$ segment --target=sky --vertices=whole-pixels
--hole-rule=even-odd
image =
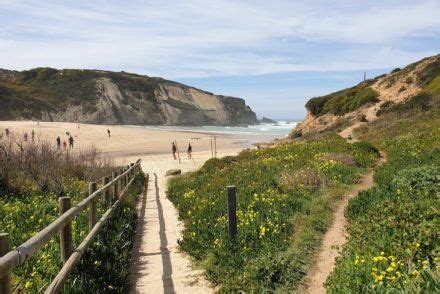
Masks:
[[[42,1],[0,0],[0,68],[21,70],[39,67],[100,69],[131,72],[170,79],[216,93],[244,98],[259,117],[282,118],[303,118],[306,112],[303,106],[308,99],[350,86],[362,81],[364,71],[370,78],[426,57],[440,53],[440,1],[436,0],[326,1],[312,0],[268,1],[252,0],[118,1],[50,0]]]

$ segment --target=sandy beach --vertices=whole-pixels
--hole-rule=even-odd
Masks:
[[[36,139],[40,138],[55,142],[58,135],[59,137],[67,142],[68,137],[66,133],[71,133],[75,141],[75,148],[82,148],[95,147],[100,153],[110,155],[115,158],[123,158],[127,156],[133,156],[157,154],[170,154],[171,146],[171,142],[177,141],[181,153],[185,153],[186,147],[190,141],[193,146],[194,153],[211,150],[211,138],[217,136],[217,150],[234,149],[242,149],[251,146],[252,141],[250,136],[222,134],[214,134],[194,132],[185,132],[148,129],[144,127],[135,126],[100,125],[57,122],[12,121],[0,121],[0,132],[4,132],[7,127],[17,138],[22,138],[26,131],[30,139],[31,131],[34,130]],[[108,137],[107,130],[111,130],[111,137]]]
[[[35,140],[49,140],[55,144],[56,137],[60,136],[62,141],[68,141],[67,131],[75,138],[73,152],[93,147],[104,156],[108,156],[117,164],[127,164],[141,158],[143,171],[150,175],[148,189],[143,197],[140,197],[138,231],[133,252],[133,262],[130,272],[130,279],[133,293],[209,293],[214,291],[204,279],[202,271],[194,269],[188,257],[179,251],[177,242],[180,237],[183,225],[178,219],[178,212],[166,197],[167,179],[164,174],[168,169],[179,168],[183,172],[193,171],[202,166],[205,161],[212,157],[211,142],[213,134],[197,132],[185,132],[158,130],[132,126],[97,125],[55,122],[11,121],[0,121],[0,133],[4,133],[6,127],[16,139],[21,139],[26,131],[30,140],[32,129],[35,133]],[[216,134],[217,148],[218,157],[236,154],[245,148],[249,148],[256,137],[251,138],[243,135]],[[180,160],[174,160],[171,153],[171,144],[175,140],[180,150]],[[190,141],[193,147],[193,159],[187,159],[186,148]],[[111,137],[107,133],[108,128],[111,132]],[[261,136],[261,141],[266,139]]]

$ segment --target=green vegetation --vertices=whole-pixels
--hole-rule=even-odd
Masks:
[[[437,55],[435,60],[431,63],[426,66],[423,71],[420,72],[417,77],[417,83],[423,88],[424,88],[437,78],[437,84],[438,82],[438,78],[440,75],[440,55]]]
[[[17,141],[12,138],[0,138],[0,228],[11,235],[13,248],[18,246],[55,220],[59,216],[58,196],[68,196],[72,198],[73,205],[79,202],[87,196],[88,182],[97,181],[102,177],[110,174],[113,168],[107,161],[97,160],[95,151],[91,150],[73,155],[66,152],[58,152],[47,142],[28,143]],[[141,189],[143,180],[140,174],[131,189],[125,202],[103,229],[81,263],[78,270],[71,277],[71,282],[66,285],[70,292],[85,293],[92,289],[91,283],[96,282],[95,286],[100,285],[110,286],[118,290],[127,289],[127,271],[130,260],[129,254],[134,233],[135,223],[134,199]],[[52,238],[48,243],[23,265],[13,271],[13,286],[15,292],[37,293],[45,289],[61,268],[59,245],[59,238]],[[88,228],[87,210],[78,215],[72,223],[74,246],[78,246],[87,234]],[[109,207],[102,200],[98,204],[98,217]],[[114,269],[111,264],[121,266]],[[99,259],[99,265],[94,264]],[[96,268],[100,271],[91,271]]]
[[[433,103],[433,97],[426,94],[421,94],[405,103],[392,106],[392,110],[382,115],[379,120],[361,128],[357,133],[360,138],[374,143],[388,154],[388,163],[376,170],[375,179],[377,186],[361,193],[358,197],[350,201],[346,214],[349,222],[348,230],[350,238],[334,271],[327,282],[327,288],[331,293],[350,292],[391,292],[432,293],[440,291],[439,275],[440,263],[439,249],[440,205],[440,112],[438,107],[426,108],[426,101]]]
[[[318,116],[328,113],[336,115],[342,115],[351,112],[368,103],[374,103],[379,101],[377,92],[369,87],[372,82],[365,82],[367,83],[362,83],[354,87],[347,89],[328,95],[311,99],[306,103],[306,107],[313,115]]]
[[[426,91],[431,94],[436,95],[440,95],[440,75],[439,75],[430,82],[425,88]]]
[[[42,111],[63,111],[72,106],[77,106],[81,105],[86,114],[97,111],[96,104],[98,97],[96,82],[101,78],[106,78],[110,79],[118,86],[122,93],[131,92],[123,98],[122,103],[129,104],[128,96],[138,99],[147,99],[154,100],[154,91],[157,87],[160,79],[153,78],[131,74],[115,72],[70,69],[58,70],[51,68],[38,68],[16,73],[14,81],[0,79],[0,93],[4,99],[0,104],[0,117],[4,119],[13,119],[17,117],[32,118],[41,118]]]
[[[138,174],[129,191],[124,198],[124,202],[117,208],[112,217],[97,236],[93,244],[88,250],[64,287],[64,292],[69,293],[103,293],[107,292],[120,293],[129,293],[130,287],[128,278],[131,261],[131,252],[135,238],[137,219],[136,207],[137,201],[137,196],[141,193],[145,178],[143,174]]]
[[[322,140],[312,140],[297,144],[288,144],[257,151],[244,151],[238,156],[209,160],[199,171],[174,179],[170,184],[168,196],[178,209],[180,217],[186,222],[180,247],[187,252],[204,268],[209,279],[215,284],[221,284],[221,291],[226,292],[242,290],[251,292],[255,290],[284,290],[296,288],[303,277],[310,263],[314,251],[331,218],[331,209],[335,200],[343,189],[356,182],[360,174],[368,167],[372,166],[378,155],[377,150],[368,143],[349,144],[336,135],[331,135]],[[235,185],[237,189],[238,236],[235,242],[229,239],[227,229],[227,210],[225,190],[227,185]]]
[[[387,101],[381,105],[380,109],[376,112],[377,116],[381,116],[385,113],[395,113],[405,115],[413,115],[415,111],[427,111],[430,109],[437,107],[440,103],[440,95],[433,96],[433,95],[426,92],[421,92],[417,94],[410,97],[405,101],[401,103],[395,103],[391,101]]]

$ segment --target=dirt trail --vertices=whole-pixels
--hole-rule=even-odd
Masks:
[[[333,216],[333,222],[328,231],[324,234],[320,248],[316,257],[315,264],[305,279],[305,284],[302,288],[301,292],[310,293],[327,293],[324,284],[335,266],[336,259],[340,254],[340,250],[347,240],[347,237],[345,229],[347,222],[344,213],[350,199],[354,198],[359,192],[370,188],[374,185],[374,181],[373,177],[374,173],[374,169],[370,169],[368,173],[363,176],[358,184],[350,190],[346,192],[341,201],[340,201],[335,209]],[[386,155],[381,152],[381,156],[376,167],[386,162]]]

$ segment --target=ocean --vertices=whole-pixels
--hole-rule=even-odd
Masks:
[[[274,120],[277,122],[273,124],[268,124],[250,125],[246,127],[238,126],[203,126],[199,127],[189,126],[144,126],[150,129],[165,130],[178,131],[199,132],[217,134],[224,134],[254,136],[263,136],[277,138],[283,138],[287,136],[294,127],[298,124],[299,120]]]

